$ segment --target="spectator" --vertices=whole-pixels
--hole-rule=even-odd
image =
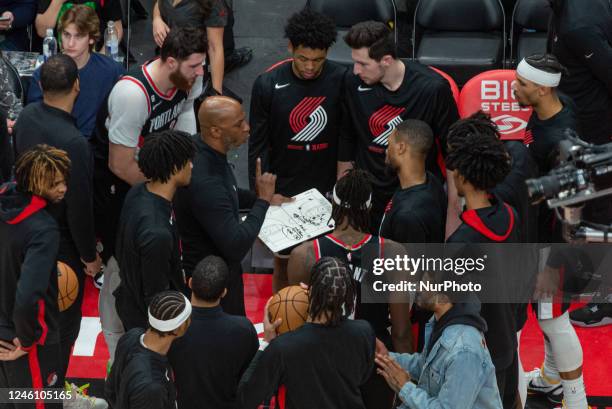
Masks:
[[[138,164],[148,182],[134,185],[127,194],[122,210],[117,237],[116,255],[119,267],[120,283],[114,294],[118,314],[126,331],[137,327],[144,328],[147,322],[147,309],[151,301],[159,292],[170,289],[185,291],[185,284],[180,262],[179,240],[172,209],[172,201],[177,188],[190,184],[194,148],[191,138],[182,132],[168,130],[152,134],[148,137],[139,153]]]
[[[178,397],[177,401],[179,409],[194,409],[198,408],[231,409],[236,407],[236,393],[239,381],[259,347],[259,342],[254,326],[247,318],[230,315],[223,311],[220,302],[227,292],[227,285],[230,274],[226,263],[218,256],[207,256],[197,264],[189,283],[192,293],[191,301],[193,308],[191,325],[185,336],[174,342],[168,356],[174,370]]]
[[[27,31],[27,27],[34,22],[36,14],[36,0],[0,0],[0,15],[2,19],[0,23],[0,49],[14,51],[25,51],[29,50],[29,39]]]
[[[38,0],[38,9],[35,21],[35,26],[36,32],[40,38],[45,38],[47,29],[55,29],[60,21],[64,13],[75,5],[82,4],[94,9],[98,17],[100,26],[99,32],[103,34],[109,21],[113,21],[119,40],[123,38],[122,12],[120,0]],[[97,42],[95,48],[101,50],[103,43],[103,36]],[[61,36],[58,36],[59,43],[63,42]]]
[[[20,80],[19,75],[15,67],[13,67],[7,57],[0,50],[0,111],[7,119],[7,125],[9,133],[11,133],[16,119],[22,111],[23,107],[21,99],[17,94],[17,90],[15,88],[18,84],[15,83]]]
[[[212,87],[218,94],[222,94],[224,74],[249,62],[252,57],[252,49],[245,47],[235,49],[232,29],[234,24],[233,11],[233,0],[160,0],[155,3],[153,10],[153,36],[156,43],[160,47],[171,28],[178,27],[193,26],[204,29],[205,27],[209,43],[208,53],[209,57],[209,70]]]
[[[4,115],[0,112],[0,184],[1,184],[9,180],[11,176],[14,158],[13,146],[11,142],[11,137],[8,132],[4,119]]]
[[[84,294],[85,275],[95,276],[101,270],[101,259],[97,252],[93,215],[92,158],[89,145],[76,127],[70,113],[79,91],[78,73],[75,62],[65,55],[57,55],[47,61],[41,68],[41,84],[44,94],[44,100],[27,106],[20,116],[15,128],[16,152],[19,154],[38,144],[46,144],[66,151],[71,162],[71,177],[67,180],[68,190],[65,201],[48,209],[59,225],[61,238],[58,259],[71,267],[77,275],[79,283],[79,291],[77,299],[71,307],[60,313],[60,329],[62,353],[63,376],[67,370],[71,348],[79,334],[81,319],[81,306]]]
[[[228,292],[221,302],[224,312],[236,315],[245,315],[241,262],[252,246],[258,235],[270,204],[279,204],[287,199],[274,193],[276,176],[267,173],[261,176],[261,171],[257,172],[257,194],[239,188],[233,171],[227,160],[227,154],[229,150],[240,146],[247,141],[249,130],[246,115],[237,101],[228,97],[217,96],[208,98],[202,103],[198,115],[202,130],[201,135],[196,136],[196,155],[194,161],[194,172],[191,185],[178,191],[175,206],[179,231],[182,241],[184,267],[189,277],[200,260],[209,255],[217,255],[223,258],[229,266],[230,274]],[[245,221],[240,221],[239,209],[251,209]]]
[[[285,35],[289,40],[289,49],[293,58],[291,62],[283,64],[259,76],[253,86],[250,112],[251,134],[249,141],[249,179],[253,188],[255,163],[261,157],[263,169],[277,175],[277,191],[286,196],[293,196],[313,188],[325,195],[331,192],[336,179],[337,152],[342,112],[342,84],[346,71],[345,67],[326,59],[328,50],[336,40],[337,33],[333,19],[305,8],[290,18],[285,29]],[[287,261],[291,248],[279,252],[274,258],[273,291],[276,292],[287,285]]]
[[[174,383],[170,378],[172,369],[168,361],[167,354],[173,342],[185,334],[190,324],[192,307],[186,297],[178,291],[164,291],[154,297],[148,309],[148,322],[147,329],[141,328],[134,328],[126,333],[120,340],[116,352],[116,357],[105,383],[105,394],[111,407],[117,409],[176,409],[176,391]]]
[[[99,29],[99,20],[92,8],[84,5],[76,5],[63,13],[58,25],[59,34],[62,39],[62,52],[74,60],[79,70],[80,92],[75,103],[72,113],[76,120],[76,124],[83,136],[89,139],[94,132],[97,113],[116,82],[124,72],[123,67],[112,59],[99,53],[93,52],[94,46],[101,36]],[[40,68],[34,72],[28,91],[28,104],[43,99],[40,87]]]
[[[495,378],[495,372],[483,333],[487,331],[487,324],[478,313],[478,304],[453,304],[447,295],[438,293],[422,293],[416,298],[420,308],[432,311],[434,315],[426,326],[426,344],[423,352],[411,354],[388,353],[380,343],[376,355],[377,371],[384,376],[391,388],[397,393],[402,402],[399,409],[421,409],[445,407],[483,409],[502,409],[502,404]]]
[[[350,268],[340,260],[326,256],[313,265],[309,297],[308,321],[298,329],[277,337],[275,331],[281,321],[270,323],[267,304],[264,313],[264,342],[248,368],[239,388],[240,407],[246,409],[256,409],[262,401],[283,389],[277,401],[277,406],[295,409],[328,408],[343,409],[365,409],[360,389],[369,377],[373,369],[375,338],[372,328],[366,321],[347,319],[354,307],[354,294]]]

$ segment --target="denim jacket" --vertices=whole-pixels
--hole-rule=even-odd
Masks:
[[[399,409],[447,408],[458,409],[502,409],[502,404],[497,385],[494,367],[482,333],[472,326],[459,324],[446,327],[426,359],[424,349],[422,353],[406,354],[391,353],[390,355],[406,370],[410,373],[412,379],[418,380],[418,385],[408,381],[398,393],[403,403]],[[434,322],[432,317],[425,330],[426,344],[430,340]]]

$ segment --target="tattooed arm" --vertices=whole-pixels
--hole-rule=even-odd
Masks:
[[[310,283],[311,270],[316,261],[315,257],[313,244],[312,241],[308,241],[301,244],[292,250],[289,260],[287,274],[288,272],[288,279],[289,285],[297,285],[301,282],[308,284]]]

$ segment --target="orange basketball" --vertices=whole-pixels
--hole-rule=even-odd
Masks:
[[[79,286],[78,280],[76,274],[72,268],[63,262],[57,261],[58,281],[58,304],[60,312],[64,311],[70,307],[74,303],[78,296]]]
[[[307,292],[299,286],[290,286],[284,288],[272,297],[268,309],[272,323],[278,318],[282,318],[282,323],[277,329],[277,333],[280,334],[297,329],[305,323],[308,315],[308,309],[309,301]]]

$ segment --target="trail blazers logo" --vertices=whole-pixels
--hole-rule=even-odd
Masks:
[[[322,104],[327,97],[306,97],[290,112],[289,120],[291,128],[295,135],[291,140],[297,142],[311,142],[324,130],[327,124],[328,120],[327,114]]]
[[[407,109],[400,107],[396,107],[389,105],[385,105],[372,114],[369,120],[369,127],[372,135],[374,136],[373,143],[383,146],[388,146],[388,138],[395,127],[403,121],[400,115]]]

